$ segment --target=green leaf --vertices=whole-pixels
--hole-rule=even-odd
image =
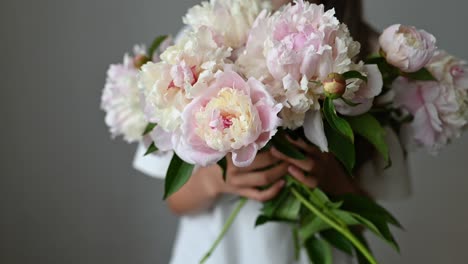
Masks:
[[[342,75],[346,80],[351,79],[360,79],[366,82],[368,81],[368,78],[360,73],[359,71],[349,71],[342,74]]]
[[[226,183],[227,167],[227,161],[225,156],[224,158],[219,161],[218,161],[217,165],[218,164],[222,170],[222,173],[223,179]]]
[[[299,228],[298,232],[299,236],[302,241],[306,241],[313,236],[319,232],[327,229],[331,228],[328,224],[324,222],[321,218],[315,216],[310,218]]]
[[[353,256],[353,244],[345,237],[340,233],[333,229],[329,229],[331,230],[326,230],[321,232],[320,235],[329,243],[336,248],[351,256]]]
[[[308,193],[310,194],[310,198],[312,201],[313,202],[320,207],[324,207],[325,206],[329,203],[331,202],[327,195],[318,188],[315,188],[311,190],[309,188]]]
[[[264,203],[262,210],[261,208],[262,216],[258,217],[256,222],[256,226],[262,225],[268,222],[273,221],[285,221],[290,222],[299,220],[300,211],[302,206],[299,200],[295,199],[297,198],[289,192],[287,186],[273,199]],[[290,181],[287,185],[292,184]]]
[[[414,80],[423,81],[437,81],[437,80],[428,69],[424,68],[422,68],[422,69],[416,72],[412,73],[402,73],[403,76]]]
[[[305,247],[308,254],[309,258],[313,264],[333,264],[333,259],[332,250],[329,244],[324,240],[317,238],[314,237],[310,239],[305,243]]]
[[[168,36],[167,35],[164,35],[156,37],[152,43],[152,44],[148,50],[148,55],[151,59],[152,58],[154,54],[161,44],[166,40]]]
[[[387,222],[399,228],[403,228],[399,221],[387,210],[378,204],[373,200],[364,196],[348,194],[341,196],[337,197],[337,200],[342,201],[343,205],[342,209],[348,211],[361,215],[366,216],[382,216],[385,220]]]
[[[364,60],[365,64],[377,64],[385,63],[386,61],[384,57],[377,53],[371,55],[367,58]]]
[[[360,222],[355,218],[351,212],[349,212],[342,210],[332,210],[332,214],[338,218],[340,222],[346,225],[347,226],[353,226],[360,225]]]
[[[340,209],[342,207],[343,203],[344,202],[339,201],[341,202],[331,202],[331,201],[327,203],[326,206],[332,209]]]
[[[364,115],[353,117],[348,117],[347,120],[352,128],[355,132],[363,137],[371,143],[378,151],[383,157],[387,164],[389,161],[389,153],[388,146],[385,139],[385,135],[386,133],[384,129],[377,120],[370,114],[364,114]]]
[[[273,199],[268,201],[263,204],[263,208],[261,210],[263,215],[270,218],[273,218],[274,215],[276,210],[280,207],[282,202],[287,199],[287,198],[289,195],[288,191],[283,188],[283,190]]]
[[[289,194],[286,198],[279,206],[276,210],[273,215],[274,218],[287,221],[295,221],[299,219],[299,215],[301,208],[301,202],[295,198],[292,194]]]
[[[390,65],[384,58],[383,60],[379,60],[372,64],[377,64],[382,75],[384,83],[384,86],[391,86],[391,85],[395,79],[399,77],[401,74],[399,69],[394,66]]]
[[[325,118],[333,129],[342,135],[353,143],[354,143],[354,136],[353,131],[349,123],[344,119],[338,116],[336,112],[335,107],[331,98],[326,98],[324,104],[323,110]]]
[[[356,162],[356,158],[355,147],[347,138],[338,133],[327,124],[323,124],[325,125],[325,131],[328,142],[330,152],[334,154],[337,159],[341,162],[349,174],[351,175]]]
[[[332,202],[325,193],[318,188],[314,188],[312,189],[307,186],[306,186],[291,176],[287,176],[286,179],[288,183],[289,184],[293,184],[297,186],[303,191],[307,193],[309,198],[311,202],[315,204],[317,207],[322,208],[336,209],[340,207],[342,203],[340,202]]]
[[[353,217],[357,220],[364,226],[377,236],[385,241],[397,251],[399,252],[399,247],[388,228],[387,224],[385,222],[381,222],[377,221],[375,223],[368,219],[363,217],[363,216],[356,214],[352,213]]]
[[[374,215],[375,216],[370,216],[364,217],[368,220],[374,224],[384,239],[388,243],[398,252],[400,252],[400,248],[389,227],[389,226],[383,217]]]
[[[282,153],[287,156],[291,158],[300,160],[304,160],[306,159],[305,155],[301,152],[291,143],[287,140],[284,132],[282,131],[278,131],[278,133],[272,138],[272,142],[275,148]]]
[[[396,251],[399,251],[399,246],[390,230],[388,225],[389,223],[398,227],[401,227],[401,224],[385,209],[372,200],[366,197],[354,195],[345,195],[340,197],[340,200],[343,201],[343,209],[352,212],[354,218],[367,227],[374,233],[390,244]]]
[[[158,149],[157,147],[156,147],[154,142],[153,141],[147,150],[144,155],[145,156],[149,155],[159,150]]]
[[[271,218],[264,215],[259,215],[256,220],[255,225],[255,227],[257,227],[265,224],[271,221],[273,221],[273,219],[271,219]]]
[[[290,192],[285,189],[277,197],[270,202],[266,203],[262,211],[264,215],[268,217],[276,220],[285,221],[296,221],[299,219],[299,215],[301,207],[300,201],[295,198]]]
[[[153,131],[153,129],[158,125],[155,123],[148,123],[148,124],[145,129],[143,135],[144,136],[145,136],[151,132]]]
[[[166,199],[170,196],[176,192],[188,181],[192,174],[193,169],[195,165],[187,163],[181,159],[175,154],[174,154],[171,161],[166,175],[165,184],[165,190],[164,199]]]

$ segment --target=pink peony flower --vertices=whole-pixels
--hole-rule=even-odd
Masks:
[[[106,113],[105,121],[108,126],[113,137],[122,135],[128,143],[140,141],[147,122],[141,109],[138,88],[138,70],[135,65],[134,58],[145,55],[145,48],[141,46],[135,46],[134,51],[134,57],[127,54],[124,57],[124,62],[121,64],[115,64],[110,66],[107,72],[107,78],[101,100],[101,107]]]
[[[299,0],[271,16],[271,32],[265,44],[265,54],[269,71],[276,79],[280,80],[290,73],[296,80],[300,80],[304,75],[310,80],[315,79],[324,80],[328,75],[334,71],[336,64],[351,64],[351,58],[358,54],[360,45],[353,41],[346,27],[340,23],[334,15],[334,10],[325,12],[323,5],[308,4],[303,1]],[[349,45],[344,45],[337,49],[340,43],[338,42],[344,42]]]
[[[431,61],[427,66],[430,72],[434,75],[436,79],[455,90],[457,100],[460,106],[460,111],[467,121],[468,119],[468,63],[453,56],[442,50],[438,50],[435,54]]]
[[[415,72],[423,68],[431,59],[436,49],[436,40],[434,36],[423,30],[419,30],[411,26],[405,26],[397,24],[389,27],[384,31],[379,40],[382,49],[386,55],[387,61],[392,65],[398,68],[404,72]]]
[[[243,74],[247,76],[253,76],[264,82],[275,99],[285,105],[280,115],[283,119],[283,125],[288,128],[295,129],[304,126],[305,134],[310,141],[318,146],[324,151],[328,150],[321,117],[319,100],[325,97],[323,83],[331,73],[341,74],[351,70],[358,71],[365,75],[370,71],[361,63],[354,63],[353,58],[359,54],[360,44],[353,40],[347,27],[339,22],[335,15],[334,10],[325,11],[323,5],[312,4],[302,0],[298,0],[269,16],[266,12],[261,13],[255,22],[249,36],[245,50],[237,62]],[[351,100],[362,101],[366,100],[366,108],[372,104],[373,97],[369,98],[382,88],[378,81],[373,82],[376,85],[366,86],[362,80],[354,79],[347,82],[347,89]],[[376,80],[381,76],[379,74],[369,79]]]
[[[350,70],[359,70],[359,68],[352,60],[359,52],[359,43],[353,40],[346,26],[340,23],[334,15],[334,10],[325,11],[323,5],[316,5],[300,0],[290,4],[269,17],[265,11],[259,16],[254,24],[244,52],[240,57],[237,63],[242,71],[247,76],[253,76],[265,82],[276,99],[283,102],[286,107],[294,107],[293,101],[297,100],[297,93],[288,92],[299,87],[311,103],[307,109],[316,109],[317,99],[324,96],[323,87],[317,87],[316,83],[326,80],[330,73],[343,73]],[[305,112],[293,111],[304,117]],[[290,126],[286,124],[290,128],[297,128]]]
[[[276,103],[263,84],[257,80],[252,78],[247,81],[230,69],[216,74],[216,80],[200,96],[196,98],[187,106],[182,115],[183,122],[182,133],[178,138],[184,140],[177,142],[182,145],[176,152],[179,156],[188,162],[195,163],[202,166],[213,164],[223,158],[226,154],[231,153],[233,161],[236,166],[243,167],[250,165],[253,161],[258,150],[265,146],[277,130],[281,120],[277,117],[282,105]]]
[[[395,92],[395,96],[394,103],[397,108],[402,108],[412,114],[414,118],[412,122],[403,126],[402,131],[403,140],[408,147],[415,146],[421,146],[426,148],[432,152],[437,152],[440,148],[448,143],[452,139],[460,136],[461,130],[466,124],[466,119],[460,112],[460,105],[458,102],[455,89],[441,82],[436,82],[410,81],[400,76],[394,83],[392,88]]]
[[[468,63],[457,58],[453,56],[442,50],[437,50],[434,55],[427,67],[432,74],[440,81],[448,84],[458,91],[468,91]]]

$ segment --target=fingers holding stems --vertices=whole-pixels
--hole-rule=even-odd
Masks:
[[[228,158],[227,176],[223,188],[223,192],[235,194],[251,199],[263,202],[273,199],[281,190],[285,186],[285,181],[281,179],[288,173],[288,164],[284,163],[278,163],[279,159],[267,152],[258,155],[251,166],[243,168],[239,168],[234,165],[229,157]],[[270,186],[265,189],[258,189],[265,186]],[[265,170],[259,170],[266,167],[271,167]]]

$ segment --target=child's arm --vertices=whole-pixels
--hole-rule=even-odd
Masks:
[[[287,174],[288,168],[288,164],[279,162],[279,159],[275,158],[268,152],[264,152],[257,155],[256,159],[251,166],[244,168],[238,168],[233,165],[230,157],[227,158],[228,164],[226,182],[222,179],[222,172],[218,165],[207,167],[197,169],[188,182],[177,192],[168,199],[168,205],[172,212],[178,215],[183,215],[195,213],[208,209],[214,205],[220,195],[227,193],[234,194],[258,201],[266,201],[275,197],[284,185],[284,182],[280,179]],[[265,190],[258,190],[257,187],[272,185],[272,186]],[[265,168],[269,168],[266,170],[260,170]]]

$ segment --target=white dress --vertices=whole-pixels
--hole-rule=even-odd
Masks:
[[[254,223],[260,211],[261,204],[255,201],[248,201],[235,221],[227,234],[207,263],[212,264],[309,264],[307,257],[302,251],[300,260],[295,262],[294,253],[294,244],[290,225],[279,223],[271,223],[255,228]],[[226,194],[216,204],[212,209],[192,216],[181,217],[170,264],[197,264],[215,240],[232,211],[236,205],[237,198]],[[387,138],[393,165],[390,169],[384,170],[385,165],[382,159],[376,158],[364,165],[360,173],[362,181],[360,185],[377,199],[400,199],[409,195],[410,187],[406,164],[403,157],[403,153],[396,135],[388,129]],[[151,156],[143,157],[144,148],[139,145],[134,162],[134,167],[148,175],[163,179],[172,155],[171,153],[161,156]],[[343,253],[336,251],[334,255],[334,263],[341,264],[354,263],[351,259]]]

